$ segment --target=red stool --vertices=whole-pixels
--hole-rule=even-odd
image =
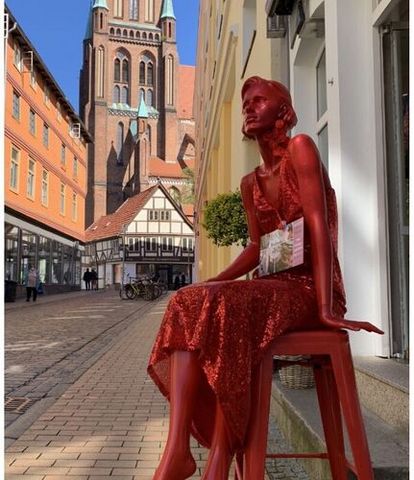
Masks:
[[[258,370],[258,387],[256,392],[257,398],[252,398],[252,405],[259,405],[252,414],[245,449],[236,456],[236,480],[264,480],[265,458],[325,458],[329,460],[333,480],[348,480],[347,472],[350,468],[359,480],[374,480],[370,456],[358,396],[348,336],[346,331],[319,330],[321,331],[292,332],[279,337],[271,345]],[[273,359],[274,355],[309,355],[314,372],[320,411],[322,420],[327,448],[327,453],[290,454],[266,454],[269,411],[272,381]],[[348,462],[345,455],[341,411],[341,406],[353,455],[354,465]]]

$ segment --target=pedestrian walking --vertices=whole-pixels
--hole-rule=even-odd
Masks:
[[[174,289],[177,290],[180,288],[180,278],[179,274],[176,274],[175,278],[174,279]]]
[[[91,282],[92,290],[98,290],[98,277],[97,273],[93,267],[90,273],[90,278]]]
[[[37,299],[37,290],[39,286],[40,282],[40,278],[39,274],[37,270],[33,265],[29,265],[24,278],[24,282],[26,286],[26,301],[29,302],[33,292],[33,301],[35,302]]]
[[[89,268],[88,267],[84,273],[83,278],[84,283],[85,281],[85,286],[86,290],[90,290],[91,288],[91,273],[89,270]]]
[[[186,284],[186,276],[183,272],[181,275],[181,287],[184,287]]]

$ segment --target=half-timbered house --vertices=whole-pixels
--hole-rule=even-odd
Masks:
[[[86,230],[86,253],[83,263],[84,270],[94,268],[98,274],[100,288],[128,282],[132,277],[157,276],[172,287],[176,276],[185,275],[186,283],[191,283],[194,258],[194,235],[193,226],[180,207],[159,181],[157,184],[126,200],[114,213],[101,217]]]

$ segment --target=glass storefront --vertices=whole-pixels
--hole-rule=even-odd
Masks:
[[[68,245],[11,224],[6,222],[4,234],[5,236],[5,280],[12,280],[22,284],[24,279],[25,274],[30,265],[34,265],[38,269],[41,283],[45,286],[50,285],[49,293],[56,291],[62,291],[62,286],[67,287],[63,290],[80,288],[81,280],[81,255],[78,242],[73,242],[73,245]],[[56,289],[51,287],[56,285]]]

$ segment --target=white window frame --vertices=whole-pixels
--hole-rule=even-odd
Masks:
[[[66,186],[65,184],[61,182],[60,185],[59,204],[59,213],[64,216],[65,214],[65,210],[66,190]]]
[[[78,219],[78,195],[74,192],[72,192],[72,221],[76,222]]]
[[[20,163],[20,151],[17,147],[13,146],[11,148],[10,169],[9,189],[17,193],[19,190],[19,185]],[[12,152],[16,152],[16,157],[15,159]]]
[[[49,172],[43,168],[42,173],[41,194],[41,204],[47,207],[48,206],[49,192]]]
[[[31,199],[34,200],[35,196],[35,182],[36,164],[35,160],[29,157],[28,160],[27,179],[26,192],[26,196]]]

